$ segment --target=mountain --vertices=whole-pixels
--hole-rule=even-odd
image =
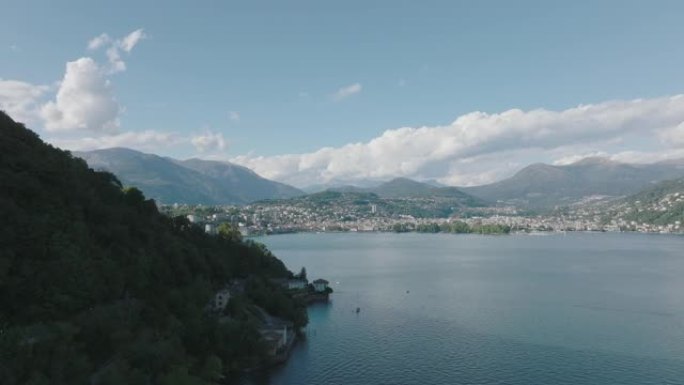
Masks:
[[[344,192],[363,192],[372,191],[384,184],[389,183],[387,181],[372,179],[362,179],[347,183],[339,181],[320,184],[316,184],[307,186],[302,189],[307,193],[311,194],[328,190]],[[422,182],[418,182],[405,178],[395,178],[395,180],[388,181],[394,183],[397,185],[401,185],[401,180],[406,180],[409,185],[411,182],[422,185],[418,189],[423,189],[427,186],[434,188],[449,187],[433,179]]]
[[[346,212],[357,218],[362,217],[368,213],[369,205],[375,205],[379,215],[391,216],[396,215],[410,215],[420,218],[446,217],[480,207],[488,206],[487,202],[466,193],[455,187],[439,187],[405,178],[396,178],[373,187],[365,188],[354,186],[342,186],[328,189],[324,191],[290,199],[284,201],[260,202],[260,204],[272,205],[297,206],[315,211],[338,212]]]
[[[341,186],[328,189],[328,191],[355,193],[371,193],[383,198],[391,199],[412,198],[435,199],[447,199],[458,200],[465,205],[470,207],[487,205],[483,200],[466,193],[455,187],[438,187],[429,183],[418,182],[407,178],[396,178],[373,187],[364,188],[355,186]]]
[[[138,187],[148,196],[162,203],[215,204],[243,204],[258,200],[267,199],[287,198],[303,194],[303,192],[293,187],[263,178],[247,168],[229,163],[196,159],[178,160],[140,152],[124,148],[113,148],[86,152],[75,152],[74,155],[83,158],[93,169],[109,171],[116,175],[124,184]]]
[[[680,179],[668,180],[660,182],[624,199],[625,202],[632,203],[653,204],[675,195],[678,197],[681,196],[684,201],[684,178],[678,178]]]
[[[612,203],[603,209],[608,215],[609,218],[620,218],[630,223],[634,222],[638,224],[648,224],[662,226],[670,226],[671,229],[680,229],[684,223],[684,177],[679,179],[663,181],[649,187],[638,193]]]
[[[418,196],[428,196],[432,190],[437,189],[433,186],[425,183],[418,182],[407,178],[396,178],[372,188],[367,189],[368,192],[374,193],[381,197],[389,198],[413,197]]]
[[[684,176],[684,168],[681,162],[673,161],[649,164],[628,164],[616,162],[603,158],[587,158],[569,165],[557,166],[545,164],[533,164],[521,170],[512,177],[487,185],[460,188],[465,192],[488,201],[500,201],[536,209],[547,209],[559,206],[571,205],[592,197],[618,197],[633,194],[659,181]]]
[[[303,195],[304,192],[292,186],[286,184],[265,179],[246,167],[225,162],[211,161],[196,159],[183,160],[176,163],[185,167],[199,172],[216,180],[223,185],[226,190],[231,191],[238,196],[245,202],[250,202],[258,200],[286,198]]]
[[[382,180],[368,179],[360,179],[362,180],[347,181],[339,180],[323,183],[314,184],[303,187],[302,190],[308,194],[311,194],[321,192],[328,190],[343,191],[341,190],[352,191],[361,191],[368,188],[375,187],[384,182]]]
[[[254,312],[261,309],[301,327],[307,323],[306,311],[302,303],[271,281],[292,276],[283,263],[260,244],[224,235],[210,236],[183,217],[171,218],[159,213],[155,204],[135,188],[124,188],[112,173],[92,171],[83,160],[42,142],[38,136],[0,111],[0,335],[0,374],[4,385],[35,384],[198,384],[215,383],[230,372],[257,366],[268,357],[259,329],[264,325]],[[232,290],[230,304],[223,310],[212,311],[210,305],[217,292],[236,280],[242,281],[241,290]]]

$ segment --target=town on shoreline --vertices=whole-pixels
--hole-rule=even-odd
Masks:
[[[340,206],[332,208],[300,207],[283,202],[278,204],[270,203],[242,206],[162,205],[162,211],[170,215],[185,215],[190,221],[203,227],[207,233],[215,233],[221,224],[227,223],[240,232],[242,236],[251,236],[305,232],[398,232],[498,234],[540,232],[568,232],[579,231],[602,232],[683,233],[684,228],[678,219],[664,225],[630,219],[630,211],[608,213],[595,208],[587,207],[536,215],[521,212],[513,207],[496,207],[461,213],[447,217],[422,217],[418,215],[402,214],[382,215],[373,204],[364,209]]]

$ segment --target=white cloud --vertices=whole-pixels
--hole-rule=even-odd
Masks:
[[[332,99],[336,101],[340,101],[349,97],[362,91],[362,85],[359,83],[355,83],[350,85],[343,87],[339,89],[332,95]]]
[[[123,38],[118,44],[124,51],[129,52],[138,44],[138,42],[147,37],[142,29],[139,29],[132,32]]]
[[[45,122],[45,128],[49,131],[63,131],[86,130],[104,132],[112,132],[117,130],[119,126],[119,114],[121,109],[114,96],[110,82],[105,76],[104,72],[93,59],[85,57],[72,62],[67,63],[64,77],[60,84],[55,100],[49,102],[42,107],[41,115]]]
[[[199,151],[203,153],[209,151],[223,151],[226,147],[226,142],[224,138],[222,133],[205,132],[206,133],[192,137],[191,142],[195,148]]]
[[[152,130],[137,132],[130,131],[112,135],[89,137],[67,138],[47,138],[47,141],[61,148],[76,151],[81,151],[101,149],[115,147],[124,147],[144,151],[158,152],[162,148],[167,148],[170,146],[186,143],[187,139],[174,133],[161,132]]]
[[[514,109],[494,114],[475,112],[463,115],[450,124],[432,127],[407,127],[385,131],[382,135],[364,143],[353,143],[335,148],[326,147],[312,153],[283,155],[267,157],[250,155],[235,157],[232,161],[250,167],[263,176],[301,186],[335,180],[385,179],[398,176],[473,184],[496,179],[512,171],[513,166],[502,168],[501,164],[523,164],[542,160],[549,161],[574,154],[565,152],[582,148],[581,153],[600,151],[619,147],[623,151],[630,150],[629,145],[638,148],[658,135],[669,132],[678,135],[680,126],[684,120],[684,94],[671,97],[607,102],[555,111],[540,109],[525,111]],[[655,143],[661,147],[670,147],[676,145],[672,141]]]
[[[229,119],[234,122],[236,122],[240,120],[240,114],[236,111],[229,111],[228,116],[229,114]]]
[[[662,130],[659,134],[659,136],[664,142],[674,146],[684,146],[684,122],[676,126],[668,129]]]
[[[88,49],[90,50],[94,50],[98,49],[103,46],[110,43],[112,40],[107,33],[102,33],[102,34],[91,39],[88,44]]]
[[[684,147],[680,148],[675,148],[666,150],[648,151],[631,150],[615,153],[607,157],[614,161],[626,163],[644,164],[664,161],[674,159],[684,159]]]
[[[593,157],[609,157],[609,154],[604,151],[596,151],[592,152],[582,152],[577,154],[567,155],[553,161],[552,164],[562,166],[571,164],[579,161],[586,158]]]
[[[28,124],[34,121],[39,109],[39,102],[42,96],[49,90],[49,86],[37,85],[15,80],[4,80],[0,78],[0,109],[4,110],[14,119]]]
[[[121,54],[121,50],[129,54],[132,50],[139,42],[147,37],[143,29],[138,29],[119,39],[114,39],[105,33],[100,34],[89,41],[88,45],[88,49],[92,50],[96,50],[100,48],[107,47],[105,51],[109,64],[107,71],[109,74],[126,71],[126,64],[123,60]]]
[[[109,66],[108,73],[113,74],[113,73],[122,72],[126,70],[126,66],[125,62],[121,58],[118,46],[110,46],[106,51],[106,55],[109,62]]]
[[[109,75],[126,70],[126,65],[121,56],[122,51],[128,53],[145,37],[144,30],[138,29],[120,39],[113,39],[106,32],[95,37],[88,42],[88,49],[95,50],[106,47],[105,52],[109,65],[101,65],[89,57],[83,57],[66,64],[66,70],[63,78],[60,83],[54,100],[47,102],[40,110],[40,116],[43,120],[45,129],[52,132],[59,131],[75,131],[79,130],[106,133],[112,133],[118,131],[120,124],[119,119],[122,109],[115,97]]]

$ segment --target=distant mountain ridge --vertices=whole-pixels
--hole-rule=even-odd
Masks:
[[[197,159],[181,160],[149,154],[125,148],[113,148],[84,152],[74,152],[74,155],[84,159],[91,168],[110,171],[118,177],[124,184],[138,187],[149,197],[166,204],[177,203],[218,205],[223,204],[244,204],[259,200],[287,198],[305,194],[300,190],[288,185],[263,178],[248,168],[226,162],[212,161]]]
[[[326,191],[365,193],[371,193],[383,198],[445,198],[458,199],[470,206],[485,205],[485,201],[479,198],[467,193],[456,187],[437,187],[432,184],[416,181],[406,178],[400,177],[380,184],[374,187],[363,188],[354,186],[343,186],[329,189]]]
[[[511,177],[488,185],[460,188],[465,192],[485,200],[494,202],[501,201],[531,208],[544,209],[574,204],[592,196],[618,197],[634,194],[654,184],[664,180],[684,177],[684,161],[671,161],[648,164],[626,164],[599,157],[583,159],[572,164],[559,166],[537,163],[524,168]]]
[[[503,203],[531,209],[546,210],[556,207],[573,205],[595,197],[614,198],[632,195],[661,181],[684,177],[684,159],[672,160],[649,164],[626,164],[599,157],[590,157],[568,165],[533,164],[524,168],[511,177],[491,184],[468,187],[437,187],[435,182],[420,182],[405,178],[397,178],[384,182],[365,180],[356,185],[318,185],[319,191],[329,191],[355,193],[372,193],[382,198],[457,199],[469,206]],[[87,161],[91,168],[108,170],[118,176],[125,184],[139,187],[147,195],[163,203],[220,204],[244,204],[267,199],[284,199],[305,195],[303,191],[291,186],[263,178],[247,168],[229,163],[197,159],[179,160],[140,152],[123,148],[73,153]]]

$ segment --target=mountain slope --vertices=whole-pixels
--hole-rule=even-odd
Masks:
[[[619,218],[630,223],[634,222],[640,225],[645,223],[653,225],[666,226],[676,230],[680,229],[684,223],[684,178],[662,181],[638,193],[612,203],[607,206],[602,208],[609,219]]]
[[[376,194],[379,196],[386,198],[413,197],[418,196],[427,196],[435,187],[431,185],[419,182],[406,178],[396,178],[377,186],[366,190]]]
[[[112,174],[90,170],[84,161],[44,143],[33,133],[0,112],[0,251],[0,376],[3,384],[57,384],[206,383],[214,381],[222,374],[258,363],[264,353],[256,322],[247,318],[245,310],[257,305],[300,326],[306,323],[305,309],[282,290],[268,283],[270,278],[285,278],[291,275],[282,263],[260,245],[218,236],[209,236],[183,218],[169,218],[158,213],[154,201],[148,200],[135,188],[124,189]],[[228,311],[231,317],[221,322],[218,314],[205,310],[214,293],[234,278],[246,279],[245,292]]]
[[[148,196],[163,203],[218,204],[242,204],[263,199],[286,198],[303,194],[302,192],[293,187],[262,178],[247,168],[227,163],[194,159],[183,161],[167,158],[123,148],[113,148],[86,152],[77,152],[73,154],[84,159],[92,168],[110,171],[116,175],[124,184],[138,187]]]
[[[419,182],[406,178],[396,178],[389,181],[385,182],[373,187],[364,188],[355,186],[343,186],[331,188],[328,191],[343,192],[366,193],[371,193],[383,198],[391,199],[412,198],[437,199],[447,199],[458,200],[466,206],[482,206],[487,204],[483,200],[462,191],[458,188],[454,187],[438,187],[432,184]]]
[[[624,164],[601,158],[588,158],[573,164],[562,166],[555,166],[544,164],[533,164],[523,169],[510,178],[487,185],[461,188],[465,192],[489,201],[503,201],[533,208],[544,209],[573,204],[592,196],[618,197],[636,193],[650,185],[663,180],[684,176],[684,169],[676,162],[639,165]]]
[[[269,180],[262,177],[251,170],[245,167],[225,162],[211,161],[196,159],[191,159],[183,161],[176,161],[176,163],[182,166],[196,171],[204,175],[212,178],[227,191],[231,191],[239,197],[242,201],[247,202],[266,199],[288,198],[304,194],[302,191],[289,185]]]

